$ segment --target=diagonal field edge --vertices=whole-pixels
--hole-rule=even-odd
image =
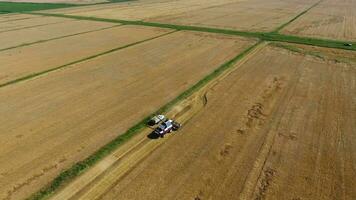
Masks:
[[[0,52],[12,49],[21,47],[28,46],[35,44],[42,43],[54,40],[56,40],[60,39],[74,36],[83,34],[90,33],[98,31],[100,31],[113,28],[116,27],[122,26],[124,24],[119,24],[121,25],[116,25],[108,27],[98,29],[94,30],[91,30],[83,32],[76,33],[68,35],[61,36],[47,39],[45,40],[41,40],[33,42],[20,44],[20,45],[9,47],[2,49],[0,49]]]
[[[321,0],[317,2],[307,9],[300,13],[296,16],[287,22],[278,27],[273,31],[272,32],[272,33],[276,33],[280,31],[280,30],[284,28],[297,19],[306,13],[313,8],[320,4],[323,0]]]
[[[36,13],[30,12],[26,13],[29,14],[47,16],[61,17],[82,20],[89,20],[105,22],[118,23],[129,25],[136,25],[166,28],[181,30],[193,31],[204,32],[217,33],[230,35],[234,35],[246,37],[251,37],[258,38],[262,40],[271,41],[275,41],[292,43],[308,45],[331,48],[335,48],[339,49],[356,51],[356,42],[337,40],[314,38],[297,36],[281,34],[276,32],[250,32],[225,29],[214,28],[194,26],[182,25],[169,24],[152,22],[138,21],[132,21],[115,19],[111,19],[81,16],[58,14],[43,13],[37,12]],[[345,46],[346,42],[348,44],[352,44],[352,46]]]
[[[46,186],[39,191],[30,196],[27,200],[41,200],[47,198],[62,186],[81,174],[97,163],[106,156],[108,155],[125,142],[137,134],[143,129],[146,125],[147,120],[157,113],[164,113],[171,109],[174,105],[190,96],[199,89],[218,76],[226,70],[234,66],[235,63],[240,60],[257,47],[261,42],[261,40],[255,44],[244,50],[244,51],[225,63],[219,66],[219,67],[189,88],[183,92],[175,98],[151,114],[140,121],[125,132],[121,135],[118,136],[91,155],[85,159],[74,164],[68,169],[63,171]]]
[[[35,73],[16,79],[10,81],[2,84],[0,84],[0,90],[2,86],[3,87],[16,83],[31,79],[39,76],[42,75],[68,67],[74,64],[75,64],[89,60],[104,55],[123,49],[136,45],[152,40],[165,36],[173,33],[178,31],[176,30],[163,34],[150,38],[136,42],[130,44],[105,51],[98,54],[97,54],[75,61],[53,68],[39,72]]]

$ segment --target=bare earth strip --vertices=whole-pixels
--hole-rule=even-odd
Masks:
[[[322,59],[274,47],[267,47],[235,71],[212,87],[205,96],[205,106],[180,131],[164,140],[152,140],[140,145],[132,145],[131,154],[124,151],[114,156],[124,156],[122,162],[114,163],[105,174],[94,181],[92,188],[77,194],[73,199],[123,199],[128,200],[143,199],[221,199],[355,199],[356,191],[354,187],[356,173],[354,169],[356,158],[354,130],[356,122],[356,100],[353,94],[356,88],[356,63],[336,62],[332,59]],[[152,148],[161,142],[165,142],[157,148]],[[98,180],[102,184],[95,184]]]
[[[327,0],[322,2],[317,6],[301,17],[283,29],[282,33],[305,36],[314,37],[319,37],[338,40],[343,40],[356,41],[356,14],[355,9],[356,5],[356,1],[345,0],[335,1]]]
[[[148,21],[184,25],[190,25],[208,27],[249,31],[254,31],[265,32],[272,31],[282,24],[288,21],[301,12],[305,10],[315,3],[316,1],[305,0],[301,1],[288,0],[284,1],[278,0],[252,0],[228,4],[210,8],[197,10],[193,12],[186,12],[174,15],[169,15],[161,17],[151,18],[145,19]]]
[[[0,170],[0,199],[17,199],[25,197],[37,190],[57,175],[62,170],[69,167],[75,162],[88,156],[101,146],[123,132],[142,118],[167,102],[211,72],[217,67],[251,45],[254,41],[236,37],[186,32],[177,32],[169,35],[96,58],[24,83],[11,85],[0,89],[0,133],[0,162],[2,166]]]
[[[56,24],[63,23],[69,21],[73,21],[73,19],[64,18],[56,17],[36,17],[32,18],[27,18],[25,19],[8,21],[0,23],[0,33],[13,30],[19,30],[27,28],[36,27],[52,24]]]
[[[102,22],[88,21],[84,21],[76,20],[74,21],[69,21],[62,23],[30,28],[0,33],[0,51],[4,49],[12,48],[20,45],[24,45],[52,39],[56,38],[70,35],[83,33],[102,29],[110,27],[117,26],[117,24]]]
[[[0,52],[0,83],[4,83],[29,75],[60,66],[88,57],[107,51],[133,43],[151,38],[170,32],[173,30],[159,28],[135,26],[122,26],[88,33],[60,39],[12,49]]]

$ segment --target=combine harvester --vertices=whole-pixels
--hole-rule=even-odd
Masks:
[[[171,119],[166,118],[164,115],[157,115],[150,119],[148,123],[147,124],[152,127],[158,124],[160,124],[154,129],[153,133],[157,135],[158,136],[163,138],[165,134],[170,133],[173,131],[177,131],[181,126],[179,123]]]

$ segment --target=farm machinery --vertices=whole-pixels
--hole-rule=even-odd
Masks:
[[[157,125],[154,130],[153,133],[160,137],[164,137],[165,134],[170,133],[173,131],[177,131],[181,126],[179,123],[171,119],[166,118],[164,115],[159,115],[155,116],[150,119],[147,124],[152,127],[156,125]]]

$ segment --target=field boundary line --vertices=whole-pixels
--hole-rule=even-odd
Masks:
[[[174,30],[167,33],[162,34],[154,37],[143,40],[129,44],[119,47],[102,52],[101,53],[86,57],[79,60],[74,61],[60,66],[49,69],[42,71],[30,74],[7,82],[0,84],[0,89],[3,87],[17,83],[32,79],[39,76],[43,75],[62,69],[69,67],[75,64],[76,64],[92,59],[108,54],[114,52],[130,47],[146,42],[177,32],[177,30]]]
[[[175,105],[183,100],[187,98],[203,87],[212,80],[217,77],[226,70],[234,66],[235,63],[243,58],[247,55],[259,45],[262,41],[258,41],[234,57],[230,60],[224,63],[217,68],[209,74],[203,78],[186,90],[184,91],[175,98],[164,105],[134,125],[122,134],[118,136],[108,143],[100,148],[94,153],[89,156],[85,159],[74,164],[68,169],[63,171],[47,185],[37,192],[32,195],[27,199],[31,200],[38,200],[47,198],[60,188],[65,184],[69,182],[89,169],[126,142],[145,128],[147,120],[157,113],[164,113],[168,111]]]
[[[323,0],[321,0],[317,2],[310,7],[305,10],[304,11],[300,13],[296,16],[287,22],[278,27],[273,31],[271,32],[276,33],[278,32],[287,26],[291,23],[298,19],[300,17],[305,14],[310,10],[320,4]]]
[[[203,32],[216,33],[229,35],[233,35],[245,37],[258,38],[262,40],[271,41],[276,41],[292,43],[298,44],[311,45],[320,47],[333,48],[347,50],[356,51],[356,42],[347,41],[339,40],[334,40],[319,38],[303,37],[301,36],[287,35],[276,32],[251,32],[226,29],[213,28],[196,26],[182,25],[160,23],[154,22],[138,21],[134,21],[115,19],[111,19],[92,17],[79,16],[73,15],[57,14],[37,12],[24,12],[22,13],[37,15],[48,16],[61,17],[82,20],[89,20],[105,22],[118,23],[129,25],[149,26],[154,27],[175,29],[176,30],[181,30]],[[347,43],[353,44],[350,46],[344,45]]]
[[[99,29],[93,30],[77,33],[56,37],[44,40],[40,40],[35,42],[25,43],[15,46],[9,47],[2,49],[0,49],[0,52],[12,49],[21,47],[28,46],[35,44],[42,43],[54,40],[56,40],[60,39],[74,36],[84,34],[93,32],[100,31],[113,28],[116,27],[123,26],[123,24],[118,24],[120,25],[115,25],[108,27],[101,28]]]

